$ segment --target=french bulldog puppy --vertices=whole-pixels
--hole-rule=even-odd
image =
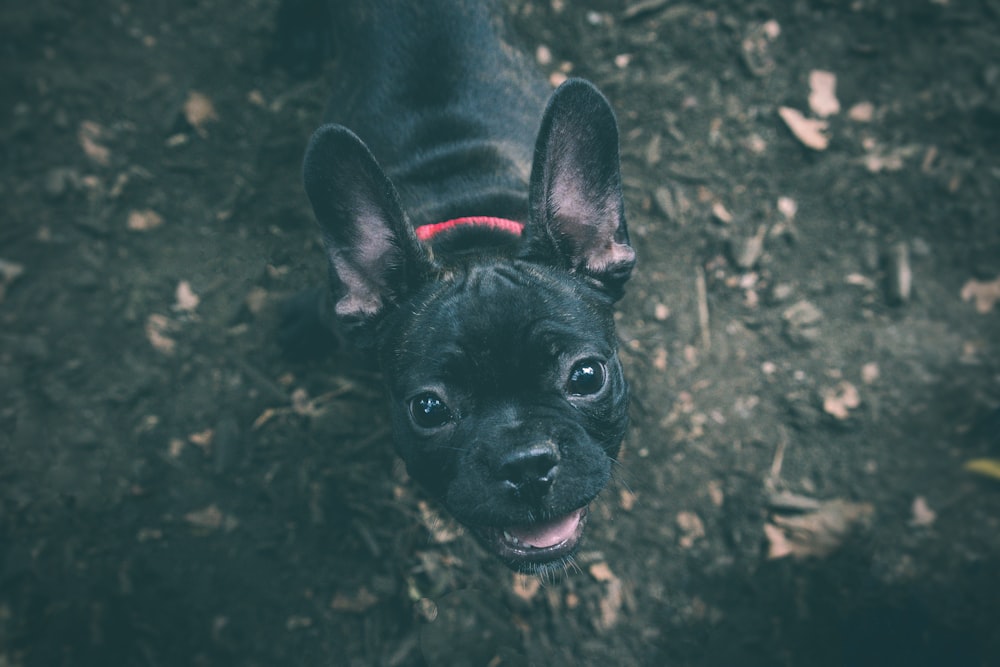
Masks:
[[[411,475],[489,550],[513,569],[534,574],[565,565],[581,542],[589,505],[607,484],[627,426],[628,390],[619,359],[612,311],[636,263],[625,220],[619,165],[619,136],[614,113],[605,97],[586,80],[570,79],[553,91],[527,55],[515,46],[499,2],[484,0],[343,0],[328,4],[338,56],[335,89],[324,121],[309,142],[303,166],[305,188],[321,230],[330,281],[321,298],[301,297],[285,316],[285,346],[303,350],[338,336],[378,359],[387,386],[395,444]]]

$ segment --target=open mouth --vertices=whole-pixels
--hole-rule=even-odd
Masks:
[[[573,553],[581,539],[587,515],[587,507],[582,507],[565,515],[548,520],[525,525],[517,525],[502,527],[490,527],[474,529],[483,543],[513,568],[528,572],[536,570],[543,566],[563,559]]]

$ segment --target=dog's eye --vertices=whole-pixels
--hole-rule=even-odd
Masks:
[[[567,384],[568,393],[575,396],[584,396],[598,393],[604,386],[606,379],[606,371],[603,363],[594,359],[588,359],[576,363],[571,369]]]
[[[410,413],[415,424],[422,428],[429,429],[438,428],[452,421],[452,413],[446,404],[436,395],[432,393],[425,393],[413,398],[410,403]]]

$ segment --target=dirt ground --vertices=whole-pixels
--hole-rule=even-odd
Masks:
[[[995,0],[519,1],[515,23],[553,81],[568,73],[593,79],[619,112],[629,221],[641,261],[618,320],[633,394],[633,421],[615,482],[597,503],[577,566],[551,582],[515,576],[486,555],[407,480],[391,449],[379,379],[350,357],[299,366],[281,358],[274,337],[276,300],[321,278],[325,269],[298,173],[303,148],[324,106],[330,70],[299,78],[269,64],[277,0],[156,2],[41,0],[0,6],[0,667],[95,665],[677,665],[681,666],[1000,665],[1000,481],[968,462],[1000,457],[1000,124],[1000,3]],[[807,126],[792,132],[796,109]]]

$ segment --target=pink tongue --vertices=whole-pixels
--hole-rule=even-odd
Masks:
[[[520,542],[535,548],[544,548],[553,546],[564,542],[573,536],[581,519],[582,509],[573,512],[563,517],[547,522],[520,527],[510,527],[507,531]]]

